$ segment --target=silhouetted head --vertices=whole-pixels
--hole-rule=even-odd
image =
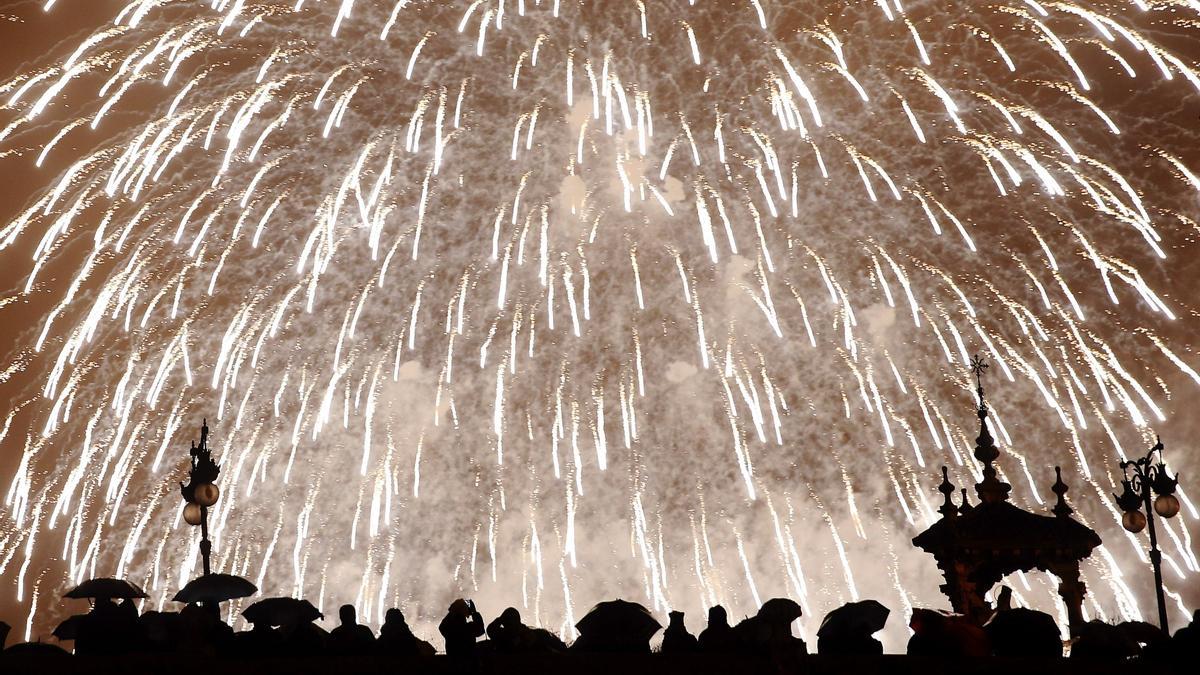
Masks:
[[[718,605],[710,608],[708,615],[708,622],[710,626],[727,626],[728,624],[727,612],[724,607]]]
[[[1012,589],[1006,585],[1001,587],[1001,589],[997,596],[997,610],[1007,610],[1012,608]]]
[[[448,614],[466,617],[470,615],[470,607],[464,599],[459,598],[452,602],[448,609]]]
[[[501,613],[500,618],[502,625],[511,626],[519,624],[521,620],[519,612],[515,607],[509,607]]]
[[[385,624],[400,625],[406,624],[406,620],[399,608],[389,608],[385,614]]]
[[[669,611],[669,624],[672,626],[678,626],[682,627],[683,625],[684,612],[680,611]]]
[[[357,623],[356,616],[356,611],[354,606],[350,604],[345,604],[340,607],[339,614],[342,624],[347,625],[354,625]]]

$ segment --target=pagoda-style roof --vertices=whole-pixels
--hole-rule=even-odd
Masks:
[[[977,357],[972,361],[979,401],[977,411],[980,424],[974,455],[982,465],[982,480],[974,486],[980,503],[971,506],[963,489],[962,505],[955,505],[952,498],[956,488],[950,483],[947,467],[942,466],[942,482],[938,489],[944,496],[940,519],[912,540],[914,545],[932,554],[947,580],[942,587],[955,609],[983,622],[991,612],[983,594],[995,583],[1013,571],[1048,570],[1061,579],[1060,592],[1067,604],[1073,631],[1082,623],[1080,610],[1084,589],[1078,573],[1078,564],[1102,543],[1097,533],[1071,517],[1072,510],[1065,501],[1066,486],[1063,482],[1060,468],[1056,466],[1056,480],[1051,489],[1058,497],[1050,515],[1035,514],[1009,502],[1011,486],[999,479],[994,463],[1000,454],[988,427],[988,407],[984,397],[981,376],[987,366]]]
[[[1017,557],[1044,556],[1067,560],[1080,560],[1087,557],[1102,542],[1095,532],[1072,518],[1036,514],[1022,509],[1006,500],[991,504],[985,503],[975,506],[955,517],[941,519],[913,539],[914,545],[936,556],[943,553],[989,552],[991,557],[1013,556]]]

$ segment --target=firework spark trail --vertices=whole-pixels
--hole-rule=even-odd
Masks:
[[[861,594],[901,607],[936,601],[930,565],[890,543],[931,523],[931,467],[946,462],[960,485],[974,482],[966,359],[977,350],[998,364],[996,418],[1016,499],[1037,510],[1048,465],[1074,466],[1073,504],[1110,542],[1088,566],[1089,614],[1137,617],[1148,607],[1124,579],[1142,549],[1116,536],[1112,466],[1175,411],[1159,368],[1200,381],[1172,323],[1195,321],[1154,266],[1183,245],[1200,181],[1177,147],[1153,145],[1131,110],[1104,90],[1133,82],[1181,98],[1200,90],[1190,56],[1158,42],[1166,32],[1193,38],[1195,3],[1003,3],[931,8],[922,3],[643,2],[214,0],[200,4],[134,0],[66,57],[0,85],[7,116],[0,141],[45,165],[45,189],[0,230],[5,259],[30,270],[14,302],[39,302],[42,320],[19,339],[0,382],[23,370],[42,374],[15,401],[0,435],[16,456],[0,539],[0,573],[14,577],[17,602],[101,571],[144,580],[157,607],[196,569],[194,534],[180,529],[179,504],[169,487],[194,420],[209,415],[223,460],[223,498],[213,511],[218,568],[253,575],[265,591],[357,603],[368,618],[396,604],[428,623],[455,592],[512,604],[516,577],[536,621],[568,632],[586,602],[624,593],[664,610],[724,604],[744,615],[760,597],[791,595],[816,614]],[[1183,493],[1185,522],[1165,523],[1171,598],[1195,578],[1195,505]],[[1053,585],[1020,577],[1026,601],[1050,606]],[[60,541],[63,563],[52,575],[35,574]],[[1167,177],[1153,187],[1133,170],[1148,162]],[[73,278],[64,290],[48,270],[67,266]],[[861,574],[886,555],[892,575]]]

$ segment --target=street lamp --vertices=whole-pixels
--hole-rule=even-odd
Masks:
[[[1150,546],[1149,555],[1153,568],[1160,626],[1164,633],[1169,634],[1161,570],[1161,554],[1158,549],[1154,518],[1155,513],[1164,518],[1171,518],[1180,511],[1180,500],[1173,494],[1178,482],[1178,476],[1172,478],[1168,473],[1162,457],[1163,444],[1160,439],[1143,458],[1119,462],[1126,478],[1122,481],[1123,489],[1122,495],[1115,495],[1118,506],[1123,510],[1122,525],[1128,531],[1135,534],[1148,527]],[[1156,496],[1151,504],[1152,494]]]
[[[207,576],[210,572],[210,563],[211,543],[208,538],[207,518],[208,508],[214,505],[220,497],[220,491],[214,483],[219,475],[220,468],[212,459],[207,445],[208,431],[206,419],[202,426],[199,447],[193,442],[190,452],[191,464],[189,471],[189,480],[187,484],[180,483],[181,494],[187,503],[184,509],[184,519],[189,525],[201,527],[201,538],[200,547],[203,563],[203,574]]]

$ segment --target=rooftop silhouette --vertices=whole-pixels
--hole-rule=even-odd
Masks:
[[[1001,454],[990,432],[982,376],[988,366],[978,356],[972,362],[978,400],[977,414],[981,425],[973,456],[982,464],[982,480],[974,486],[980,503],[971,506],[964,490],[960,506],[953,503],[954,485],[950,482],[947,467],[941,469],[942,481],[938,488],[944,497],[940,519],[913,539],[914,545],[934,555],[946,582],[941,587],[955,611],[966,615],[979,625],[988,619],[993,609],[985,599],[987,592],[1006,575],[1019,571],[1041,570],[1054,574],[1059,580],[1059,593],[1067,607],[1071,633],[1076,634],[1084,623],[1081,607],[1086,589],[1079,575],[1079,564],[1102,542],[1097,533],[1070,517],[1072,510],[1064,500],[1067,489],[1059,468],[1055,469],[1056,479],[1051,489],[1058,498],[1050,517],[1021,509],[1009,501],[1010,485],[999,479],[995,464]]]

